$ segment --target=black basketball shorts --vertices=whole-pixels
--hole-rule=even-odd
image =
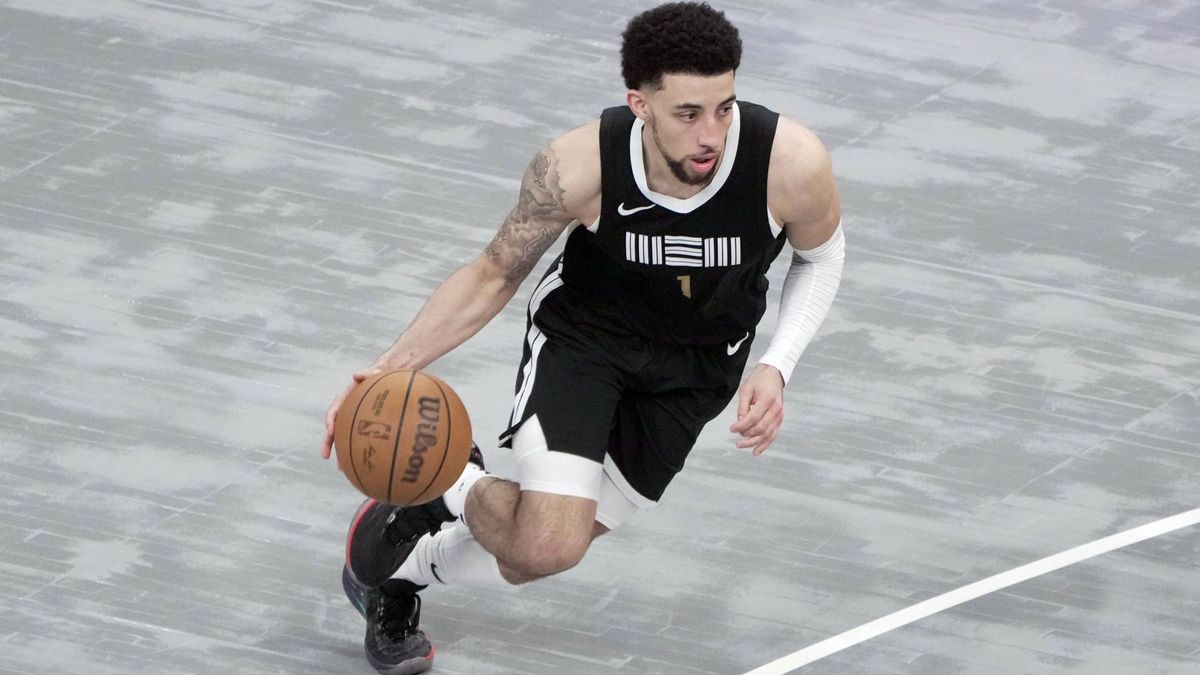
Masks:
[[[684,346],[648,341],[614,329],[571,302],[552,268],[531,296],[523,358],[517,374],[515,401],[508,429],[501,436],[501,446],[511,447],[512,438],[523,423],[536,416],[549,449],[616,467],[624,480],[614,480],[622,492],[631,487],[638,495],[625,495],[634,502],[658,501],[675,474],[680,471],[702,428],[722,411],[738,391],[753,335],[735,344]]]

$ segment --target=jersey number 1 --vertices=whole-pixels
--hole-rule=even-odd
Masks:
[[[691,275],[682,275],[677,277],[681,286],[681,291],[684,296],[688,298],[692,298],[691,287]]]

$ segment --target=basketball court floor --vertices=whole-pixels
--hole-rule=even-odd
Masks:
[[[736,92],[810,125],[833,151],[849,248],[842,292],[786,392],[787,416],[780,440],[760,459],[733,448],[730,410],[709,427],[662,505],[602,539],[574,571],[509,592],[431,589],[422,622],[438,649],[438,674],[710,673],[781,672],[860,674],[1200,673],[1200,227],[1200,9],[1190,0],[995,0],[983,2],[735,0],[715,3],[739,26],[746,46]],[[482,250],[516,197],[518,175],[543,142],[624,100],[616,52],[625,21],[650,3],[372,0],[0,0],[0,673],[373,673],[361,654],[363,623],[339,589],[344,534],[359,496],[319,449],[326,403],[397,335],[435,285]],[[490,466],[506,475],[513,459],[494,445],[507,415],[531,280],[491,326],[430,368],[463,394]],[[786,255],[772,268],[772,304],[753,349],[761,354],[771,333]]]

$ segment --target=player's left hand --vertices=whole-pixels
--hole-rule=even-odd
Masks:
[[[356,372],[352,376],[352,380],[341,393],[334,398],[328,407],[325,418],[325,432],[322,447],[322,458],[328,460],[333,452],[334,433],[336,414],[355,386],[366,379],[382,371],[380,365],[374,365],[367,369]]]
[[[753,448],[753,455],[759,456],[776,440],[783,418],[783,378],[779,371],[770,365],[758,364],[738,390],[738,401],[737,420],[730,428],[731,432],[739,434],[744,438],[736,443],[737,448]]]

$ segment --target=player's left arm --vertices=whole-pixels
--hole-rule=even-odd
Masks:
[[[773,216],[781,223],[794,252],[783,288],[777,328],[765,354],[744,382],[738,393],[738,420],[730,429],[743,437],[736,445],[741,448],[753,448],[753,455],[760,455],[775,441],[783,419],[783,387],[789,379],[797,361],[827,314],[840,284],[844,258],[844,240],[840,224],[840,202],[828,151],[813,133],[795,122],[780,117],[772,152],[768,191],[768,205]]]

